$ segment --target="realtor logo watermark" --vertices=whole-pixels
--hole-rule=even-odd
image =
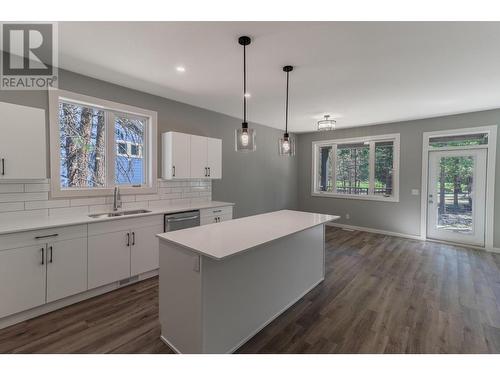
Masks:
[[[57,59],[58,55],[57,50],[57,23],[41,23],[1,23],[0,49],[2,52],[1,61],[0,90],[45,90],[53,88],[57,88],[58,81],[57,70],[58,63]]]

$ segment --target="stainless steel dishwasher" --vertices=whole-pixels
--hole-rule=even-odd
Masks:
[[[168,232],[188,228],[198,226],[200,225],[200,214],[198,210],[190,211],[180,212],[172,214],[165,214],[164,219],[164,232]]]

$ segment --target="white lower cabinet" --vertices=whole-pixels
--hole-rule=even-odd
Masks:
[[[163,232],[163,214],[133,219],[125,219],[96,224],[89,224],[88,251],[88,288],[91,289],[125,279],[149,271],[157,269],[159,262],[159,242],[155,235]]]
[[[45,246],[34,246],[25,247],[0,251],[0,317],[6,316],[44,304],[46,300],[46,277],[45,252]]]
[[[132,276],[156,269],[159,267],[159,241],[156,235],[163,232],[163,224],[134,229],[132,233],[131,262],[131,274]]]
[[[205,209],[200,210],[200,225],[204,225],[208,224],[217,223],[224,221],[231,220],[233,217],[233,206],[226,206],[224,207],[220,207]]]
[[[88,288],[91,289],[111,283],[126,278],[130,277],[130,233],[128,230],[111,233],[107,233],[89,237],[88,242]]]
[[[61,241],[48,244],[46,248],[47,274],[47,292],[46,301],[50,302],[83,292],[87,289],[87,238],[76,239]]]
[[[27,310],[72,295],[85,291],[87,287],[87,225],[78,225],[74,226],[9,234],[0,236],[0,318]]]

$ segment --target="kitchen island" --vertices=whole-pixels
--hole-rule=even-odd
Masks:
[[[248,340],[323,280],[325,271],[324,224],[340,217],[328,215],[287,210],[283,210],[158,235],[160,242],[160,308],[159,315],[162,331],[162,340],[178,353],[231,353]]]

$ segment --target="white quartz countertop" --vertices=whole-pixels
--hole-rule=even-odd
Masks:
[[[232,206],[234,203],[215,201],[209,201],[207,202],[182,204],[163,206],[155,208],[146,208],[150,212],[138,214],[113,217],[91,218],[86,214],[70,216],[51,216],[17,219],[8,221],[4,220],[0,221],[0,235],[4,234],[35,230],[46,229],[56,227],[96,223],[106,221],[130,219],[139,217],[179,212],[194,210],[227,206]]]
[[[273,212],[196,227],[165,233],[156,235],[161,239],[176,244],[200,254],[217,260],[221,260],[228,257],[255,247],[330,221],[337,220],[339,216],[288,210],[282,210]]]

